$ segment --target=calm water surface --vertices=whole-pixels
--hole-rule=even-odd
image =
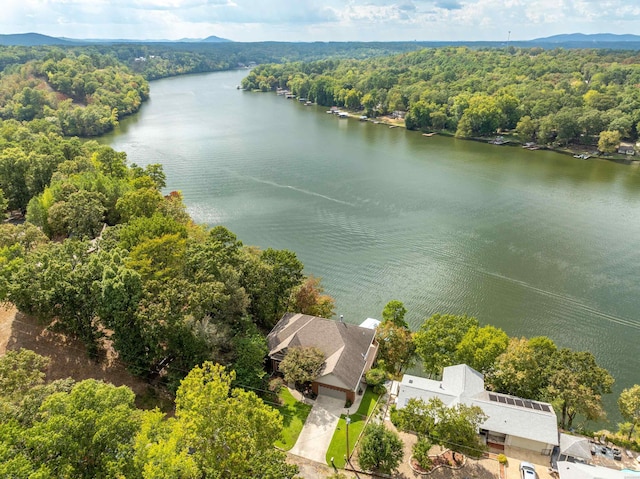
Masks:
[[[169,190],[181,190],[193,219],[202,223],[227,225],[246,244],[294,250],[309,273],[322,277],[326,291],[336,299],[336,310],[352,323],[381,315],[382,308],[391,298],[404,301],[412,328],[435,312],[472,315],[515,336],[547,335],[563,346],[589,350],[617,379],[614,395],[606,401],[612,420],[617,418],[615,402],[620,389],[640,382],[638,344],[640,337],[640,245],[640,175],[637,168],[600,161],[583,161],[548,152],[537,152],[439,137],[425,138],[418,133],[352,120],[340,120],[318,107],[308,107],[272,94],[249,93],[235,90],[246,70],[172,78],[151,83],[151,101],[105,140],[140,165],[159,162],[164,165]]]

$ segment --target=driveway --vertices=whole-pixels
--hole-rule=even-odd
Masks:
[[[340,415],[345,411],[344,404],[344,400],[334,398],[327,396],[319,395],[316,399],[296,443],[289,453],[306,458],[310,460],[326,464],[326,453],[339,420]]]

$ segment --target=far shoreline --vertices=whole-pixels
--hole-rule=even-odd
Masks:
[[[347,114],[347,118],[383,125],[392,128],[400,127],[408,131],[414,131],[426,137],[437,135],[453,138],[461,140],[489,143],[496,138],[496,136],[502,135],[506,137],[506,142],[495,146],[525,147],[524,143],[508,133],[497,133],[491,137],[455,137],[455,134],[447,130],[433,130],[429,131],[421,130],[407,130],[404,119],[396,119],[386,115],[373,118],[367,117],[364,121],[361,117],[363,116],[361,112],[355,112],[344,109],[339,110]],[[606,156],[594,151],[594,147],[586,145],[572,145],[564,147],[552,147],[544,145],[536,145],[537,149],[572,156],[584,154],[588,155],[589,157],[580,161],[603,160],[630,166],[635,166],[640,165],[640,159],[632,159],[628,157],[631,155]],[[274,93],[274,90],[265,91],[259,90],[247,90],[240,88],[238,90],[262,93]],[[306,106],[324,107],[315,103]],[[300,101],[298,97],[294,97],[293,99]]]

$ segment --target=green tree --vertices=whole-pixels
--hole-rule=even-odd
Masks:
[[[521,141],[528,142],[534,141],[537,129],[536,122],[528,115],[524,115],[518,122],[516,126],[516,131]]]
[[[610,393],[614,380],[607,370],[598,366],[593,355],[586,351],[574,351],[568,348],[564,348],[559,350],[554,359],[553,366],[553,373],[551,374],[547,391],[552,403],[561,412],[560,427],[567,429],[571,428],[575,417],[579,414],[590,420],[597,420],[603,418],[605,414],[602,404],[602,395]]]
[[[285,381],[289,383],[305,383],[315,380],[323,368],[325,360],[325,355],[319,348],[313,347],[299,347],[295,346],[289,348],[284,358],[278,366],[278,370],[283,373]]]
[[[100,171],[106,175],[118,178],[124,178],[127,172],[126,159],[126,153],[122,152],[117,152],[108,146],[104,145],[99,147],[92,155],[92,160],[97,166]]]
[[[577,140],[581,132],[581,128],[578,120],[581,110],[573,108],[562,108],[555,116],[556,139],[562,144],[566,145]]]
[[[82,239],[88,238],[90,239],[94,238],[99,234],[105,214],[105,209],[104,204],[106,200],[104,196],[98,192],[93,192],[84,190],[80,190],[69,195],[67,201],[61,201],[54,204],[49,208],[48,215],[48,224],[53,236],[63,235],[66,236],[73,236]]]
[[[403,449],[403,443],[396,433],[388,429],[382,424],[371,423],[366,429],[362,438],[358,455],[358,463],[364,470],[368,470],[386,474],[392,474],[402,460],[404,454]]]
[[[376,339],[378,343],[378,361],[384,364],[388,371],[393,374],[398,374],[404,369],[411,366],[415,360],[415,345],[413,339],[413,335],[409,329],[398,325],[391,321],[383,321],[376,329]]]
[[[431,400],[427,401],[415,398],[411,398],[404,407],[398,409],[393,417],[394,423],[400,430],[417,434],[420,437],[431,436],[433,433],[437,416],[436,411],[440,406],[441,403],[435,402]]]
[[[419,330],[413,335],[417,354],[422,358],[424,370],[434,373],[439,373],[445,367],[455,364],[457,347],[469,329],[473,327],[478,327],[478,322],[476,318],[464,316],[434,314],[423,322]]]
[[[0,219],[2,219],[6,217],[6,213],[8,206],[9,203],[5,196],[1,188],[0,191]]]
[[[408,329],[408,324],[404,318],[407,311],[402,302],[398,300],[390,300],[385,306],[382,313],[383,322],[391,322],[400,327]]]
[[[101,279],[103,266],[100,255],[90,255],[90,243],[68,240],[61,244],[49,243],[28,255],[12,276],[12,280],[8,288],[8,299],[24,312],[35,316],[47,325],[55,319],[57,328],[82,340],[92,356],[97,354],[97,340],[103,334],[96,320],[98,296],[95,292],[96,284]]]
[[[207,477],[218,478],[253,477],[267,479],[292,478],[297,472],[297,467],[286,464],[284,454],[273,447],[274,440],[278,438],[282,430],[282,418],[278,412],[265,404],[254,393],[230,388],[235,376],[233,372],[227,373],[223,367],[206,361],[201,367],[194,368],[181,383],[176,396],[176,417],[184,432],[186,443],[193,449],[193,456],[202,474]]]
[[[479,426],[486,421],[487,417],[479,407],[466,405],[461,403],[450,406],[445,405],[440,398],[434,397],[427,401],[413,398],[409,400],[406,406],[396,412],[395,416],[398,427],[403,430],[414,432],[420,437],[425,437],[442,446],[472,457],[480,457],[485,448],[477,433]]]
[[[0,152],[0,187],[3,191],[7,201],[9,209],[14,210],[16,209],[25,211],[31,195],[27,183],[27,176],[30,162],[28,156],[21,148],[13,147],[5,147]]]
[[[125,193],[116,203],[116,209],[125,221],[138,217],[151,217],[160,207],[163,201],[163,197],[159,191],[153,187],[139,188]]]
[[[628,433],[627,440],[631,440],[635,427],[640,423],[640,385],[635,385],[631,387],[624,389],[621,393],[618,399],[618,404],[619,410],[623,418],[631,423],[631,427]]]
[[[134,468],[135,474],[143,479],[196,479],[202,476],[193,456],[189,452],[189,446],[186,440],[184,432],[181,428],[181,423],[172,418],[167,419],[159,410],[141,412],[141,426],[134,440]]]
[[[456,349],[456,357],[458,362],[466,364],[480,372],[486,373],[493,368],[496,358],[506,350],[509,342],[509,337],[504,331],[491,325],[482,327],[474,326],[470,328],[461,340]]]
[[[498,104],[494,98],[483,94],[476,94],[470,98],[468,106],[460,119],[456,133],[457,137],[482,136],[487,136],[495,133],[497,129],[503,121],[503,114]]]
[[[166,175],[161,164],[156,163],[146,165],[144,169],[144,173],[152,179],[157,189],[161,189],[166,187]]]
[[[505,352],[496,359],[494,367],[485,379],[496,391],[519,397],[537,400],[544,400],[546,391],[553,368],[553,362],[557,352],[557,348],[554,342],[546,337],[535,337],[530,339],[522,338],[511,338]]]
[[[10,350],[6,352],[4,356],[0,357],[0,395],[8,397],[15,396],[19,397],[23,395],[30,389],[44,382],[45,370],[49,363],[49,359],[39,355],[31,350],[22,348],[17,351]]]
[[[246,247],[243,251],[243,276],[241,281],[251,300],[249,308],[250,313],[256,323],[267,328],[271,328],[289,308],[289,303],[293,289],[303,281],[303,266],[294,253],[287,250],[275,250],[270,248],[263,251]]]
[[[0,248],[10,247],[16,245],[18,245],[24,252],[28,252],[40,245],[47,243],[48,239],[39,228],[28,222],[25,223],[16,225],[12,224],[0,224]]]
[[[62,392],[53,394],[46,399],[42,405],[43,419],[33,425],[24,438],[29,453],[36,463],[46,464],[57,475],[61,476],[85,478],[105,478],[128,473],[132,464],[133,455],[132,440],[139,427],[139,415],[134,406],[134,394],[128,387],[117,387],[93,380],[85,380],[75,385],[69,393]]]
[[[126,265],[139,273],[144,280],[167,280],[171,278],[179,277],[183,267],[187,242],[180,234],[167,234],[157,238],[149,239],[140,243],[131,250]]]
[[[485,422],[488,418],[479,406],[469,406],[463,403],[459,403],[449,407],[443,405],[438,409],[437,418],[434,429],[434,434],[438,443],[456,452],[472,457],[477,458],[481,457],[486,448],[477,433],[479,426]]]
[[[619,131],[611,131],[608,130],[600,132],[598,143],[598,149],[606,154],[610,154],[614,153],[617,149],[620,143],[621,136]]]
[[[267,374],[264,367],[264,361],[269,351],[265,337],[257,329],[251,322],[244,334],[234,336],[234,350],[236,358],[232,367],[236,375],[236,384],[240,387],[247,386],[250,388],[262,389],[264,385],[265,378]]]

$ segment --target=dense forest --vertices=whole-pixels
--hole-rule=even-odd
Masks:
[[[35,122],[33,128],[69,136],[95,136],[110,130],[117,124],[119,118],[136,112],[149,94],[148,82],[141,76],[135,74],[111,56],[81,53],[51,49],[41,58],[6,66],[0,77],[0,119]],[[4,51],[5,56],[10,52]]]
[[[338,58],[368,58],[374,56],[414,50],[419,46],[411,42],[371,43],[290,43],[265,42],[244,44],[230,43],[204,44],[167,43],[73,46],[69,47],[53,46],[28,47],[16,46],[0,47],[0,119],[14,119],[20,121],[38,120],[40,129],[68,136],[96,136],[112,129],[122,117],[136,112],[149,95],[149,87],[147,81],[177,75],[225,70],[270,62],[310,61],[331,56]]]
[[[293,251],[249,247],[223,226],[207,227],[193,223],[178,192],[162,193],[167,180],[160,164],[141,166],[127,163],[126,153],[72,135],[94,136],[114,126],[120,114],[133,114],[148,95],[148,81],[124,64],[128,60],[150,66],[156,53],[167,65],[159,76],[197,70],[196,62],[173,59],[161,46],[126,45],[106,52],[54,48],[1,50],[15,55],[0,76],[0,213],[12,212],[17,221],[0,223],[0,301],[13,303],[19,310],[38,319],[44,327],[81,340],[88,354],[98,362],[111,350],[129,371],[175,397],[175,417],[135,408],[132,391],[95,381],[43,381],[47,359],[28,351],[10,352],[0,359],[0,477],[241,477],[290,478],[296,472],[272,446],[283,428],[283,418],[253,392],[265,389],[266,334],[287,310],[331,318],[334,306],[317,279],[307,275]],[[375,115],[407,109],[407,124],[414,128],[471,128],[470,136],[514,127],[521,134],[526,116],[536,127],[532,133],[539,141],[544,118],[553,119],[552,141],[559,141],[558,121],[571,113],[573,121],[610,119],[604,127],[630,139],[638,135],[635,85],[640,79],[633,53],[540,51],[479,51],[446,48],[364,60],[333,59],[257,67],[245,80],[245,87],[267,89],[283,86],[323,104],[339,104]],[[415,332],[408,331],[401,302],[383,312],[384,321],[378,332],[382,378],[395,377],[418,357],[433,375],[454,362],[465,362],[483,372],[496,390],[552,402],[569,428],[576,417],[603,418],[602,395],[610,393],[613,378],[596,364],[592,354],[557,348],[549,338],[509,338],[505,332],[464,316],[433,315]],[[599,133],[596,127],[567,141],[587,141]],[[628,440],[640,419],[626,413]],[[640,396],[640,389],[632,391],[630,405]]]
[[[266,90],[288,88],[294,94],[325,106],[338,105],[374,117],[399,111],[405,113],[406,128],[428,131],[449,131],[460,137],[487,137],[502,131],[515,131],[522,141],[557,146],[572,144],[598,145],[602,151],[609,152],[622,140],[636,141],[639,135],[640,109],[640,56],[636,51],[515,49],[478,49],[448,47],[439,49],[427,49],[397,55],[360,60],[338,59],[263,65],[253,69],[242,82],[243,88]]]
[[[271,42],[243,43],[224,42],[220,43],[141,43],[97,44],[73,46],[41,46],[37,47],[15,46],[0,46],[0,71],[10,65],[21,65],[32,60],[43,60],[55,53],[76,56],[84,54],[94,57],[110,57],[150,80],[176,75],[226,70],[255,64],[318,60],[324,58],[354,58],[359,59],[417,50],[425,45],[419,42],[377,42],[371,43],[349,42],[323,42],[305,43]]]
[[[98,356],[101,341],[109,338],[122,361],[136,374],[149,375],[166,369],[166,381],[174,386],[194,366],[208,359],[225,364],[253,365],[258,370],[237,373],[243,384],[254,384],[262,372],[264,341],[258,329],[268,330],[296,300],[294,293],[304,285],[303,267],[293,252],[247,247],[222,226],[211,229],[193,224],[177,191],[163,197],[159,190],[166,185],[161,165],[127,166],[126,155],[92,141],[83,142],[29,129],[32,124],[21,125],[13,119],[0,123],[0,187],[10,209],[26,209],[27,223],[20,225],[0,224],[0,300],[9,300],[22,310],[63,331],[81,338],[91,353]],[[257,354],[248,361],[244,354]]]

